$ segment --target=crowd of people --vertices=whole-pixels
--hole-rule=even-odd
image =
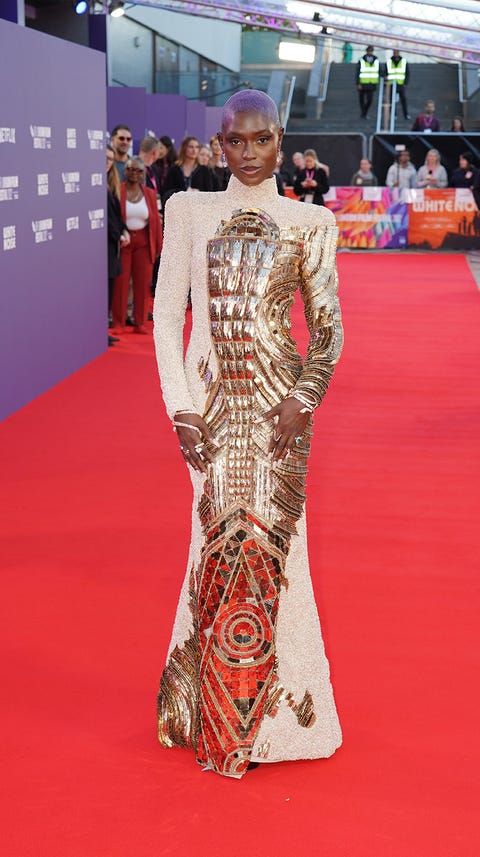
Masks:
[[[172,195],[180,191],[214,192],[226,190],[231,173],[223,158],[222,149],[216,135],[204,144],[191,134],[182,140],[178,152],[169,136],[146,136],[140,142],[137,156],[131,157],[132,133],[127,125],[117,125],[112,132],[106,154],[107,160],[108,220],[109,345],[113,345],[124,333],[127,325],[137,334],[146,334],[145,322],[152,317],[152,299],[154,295],[162,243],[165,203]],[[432,147],[427,152],[424,163],[417,168],[411,163],[409,150],[403,147],[388,170],[385,181],[386,187],[428,189],[449,187],[470,188],[479,206],[480,202],[480,171],[473,163],[469,153],[461,154],[456,168],[449,177],[438,150]],[[279,195],[295,195],[302,202],[322,205],[330,184],[330,166],[320,161],[316,151],[310,148],[292,155],[290,169],[281,150],[278,155],[274,175]],[[369,159],[363,156],[350,181],[351,186],[377,186],[379,182]],[[415,125],[425,132],[438,130],[434,102],[429,100],[424,111],[415,121]],[[464,130],[461,117],[453,117],[452,130]],[[128,307],[130,293],[133,298],[133,307]]]

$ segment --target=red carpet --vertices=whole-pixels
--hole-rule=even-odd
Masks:
[[[163,411],[149,339],[131,335],[104,356],[5,422],[0,429],[2,456],[2,742],[2,853],[9,857],[219,857],[230,853],[255,857],[478,857],[479,705],[479,405],[480,309],[478,292],[464,259],[456,255],[343,255],[339,256],[347,345],[325,405],[316,418],[316,441],[309,483],[309,511],[312,569],[344,734],[343,748],[331,760],[264,765],[237,783],[201,771],[188,751],[162,751],[155,741],[155,698],[186,559],[189,524],[189,490],[172,431]]]

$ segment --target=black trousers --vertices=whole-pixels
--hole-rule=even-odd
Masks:
[[[364,84],[362,89],[358,91],[359,95],[359,99],[361,114],[364,117],[366,117],[372,103],[374,93],[376,87],[372,87],[367,89]]]

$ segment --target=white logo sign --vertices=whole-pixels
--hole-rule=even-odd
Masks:
[[[80,189],[80,172],[62,172],[62,181],[63,179],[65,193],[77,193]]]
[[[91,186],[102,186],[103,184],[103,174],[101,173],[92,173],[91,176]]]
[[[16,248],[16,228],[13,224],[12,226],[3,226],[3,251],[11,250]]]
[[[53,235],[53,218],[47,218],[47,219],[32,221],[32,230],[35,236],[35,243],[42,243],[52,239]]]
[[[66,142],[67,148],[72,149],[77,149],[77,133],[75,128],[66,128]]]
[[[30,125],[30,131],[33,142],[33,147],[36,149],[51,149],[51,135],[52,137],[51,127],[47,126],[34,126]]]
[[[40,196],[49,195],[49,178],[48,174],[37,174],[37,195]]]
[[[103,228],[104,224],[104,209],[91,210],[90,209],[88,213],[91,227],[92,230],[97,229]]]
[[[78,216],[74,216],[72,217],[67,217],[66,220],[66,231],[68,232],[74,230],[79,230],[79,218]]]
[[[94,150],[98,150],[103,149],[104,143],[104,133],[102,130],[88,129],[87,133],[89,141],[90,149]]]
[[[14,144],[16,143],[15,134],[16,128],[8,128],[4,127],[0,129],[0,143],[9,143]]]
[[[18,199],[19,195],[18,187],[19,187],[19,176],[0,176],[0,202]]]

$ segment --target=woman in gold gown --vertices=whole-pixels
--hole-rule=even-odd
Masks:
[[[305,205],[278,195],[273,173],[283,134],[274,102],[262,92],[248,90],[232,96],[225,105],[219,139],[232,176],[225,193],[176,193],[167,203],[166,229],[154,310],[156,351],[164,400],[193,482],[192,534],[188,564],[158,698],[158,735],[162,745],[194,748],[198,763],[226,776],[241,777],[251,763],[331,756],[342,740],[309,572],[305,518],[305,485],[314,411],[321,403],[341,351],[343,336],[338,300],[335,257],[337,233],[332,214],[324,207]],[[311,340],[303,364],[290,331],[290,311],[296,290],[300,289]],[[183,329],[189,289],[193,312],[192,332],[184,360]]]

